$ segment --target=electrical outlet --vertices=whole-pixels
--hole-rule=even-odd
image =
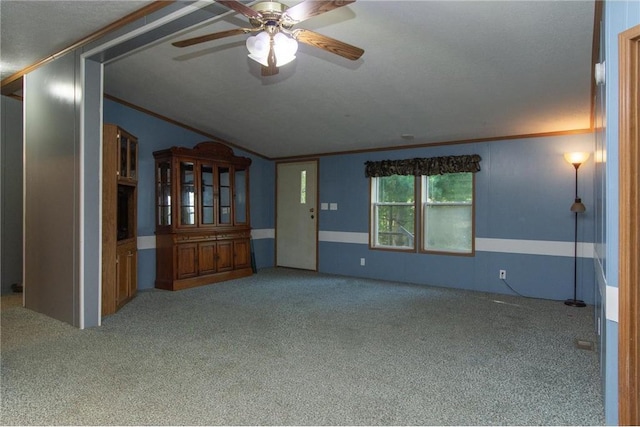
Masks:
[[[499,270],[499,279],[504,280],[506,279],[506,270]]]
[[[365,266],[365,258],[360,258],[360,264],[361,266]]]

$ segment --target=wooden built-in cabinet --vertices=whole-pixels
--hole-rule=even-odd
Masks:
[[[156,288],[177,290],[252,275],[250,246],[249,197],[249,169],[251,159],[234,155],[232,149],[223,144],[215,142],[201,142],[193,148],[177,147],[154,152],[156,174]]]
[[[137,289],[137,196],[138,142],[137,138],[116,125],[106,124],[103,130],[103,167],[102,184],[103,188],[102,211],[102,316],[114,313],[135,296]]]

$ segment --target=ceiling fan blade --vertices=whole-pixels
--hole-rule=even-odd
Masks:
[[[252,29],[236,28],[238,29],[233,29],[214,33],[196,37],[180,41],[174,42],[173,41],[172,45],[178,47],[185,47],[209,41],[231,36],[242,34],[246,34],[255,31]]]
[[[299,29],[294,31],[294,38],[300,42],[325,50],[351,60],[356,60],[360,58],[364,52],[364,50],[354,46],[320,34],[309,30]]]
[[[355,0],[306,0],[288,9],[285,13],[291,20],[297,23],[318,15],[327,12],[354,2]]]
[[[262,14],[254,10],[240,2],[236,0],[218,0],[217,3],[219,3],[250,18],[258,19],[262,19]]]

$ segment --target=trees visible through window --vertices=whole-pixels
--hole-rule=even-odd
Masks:
[[[407,249],[415,249],[415,178],[411,176],[391,175],[393,176],[372,178],[372,222],[373,226],[372,241],[372,247],[385,247]]]

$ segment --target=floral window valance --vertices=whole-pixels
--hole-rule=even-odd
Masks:
[[[481,158],[478,154],[471,155],[449,156],[425,158],[418,158],[398,160],[369,161],[365,162],[365,175],[367,178],[374,177],[381,177],[395,175],[412,175],[416,176],[427,175],[439,175],[448,173],[477,172],[481,171],[480,164]]]

